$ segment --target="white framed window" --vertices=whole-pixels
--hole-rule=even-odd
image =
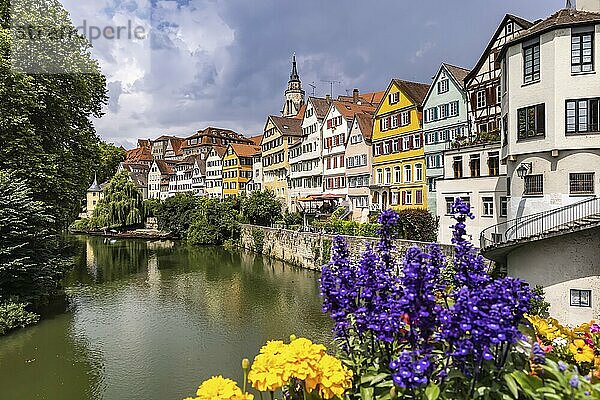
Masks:
[[[508,213],[508,198],[503,196],[504,197],[500,197],[500,208],[499,213],[500,217],[507,217]]]
[[[383,183],[383,170],[381,169],[377,169],[377,183],[379,184]]]
[[[458,101],[454,101],[449,104],[449,109],[450,117],[458,116],[459,114],[459,103]]]
[[[389,129],[389,120],[386,116],[386,118],[382,118],[380,121],[380,126],[382,131],[385,131]]]
[[[570,289],[570,306],[575,307],[592,307],[591,300],[592,302],[591,290],[574,289]]]
[[[410,124],[410,111],[405,111],[401,113],[401,126],[406,126]]]
[[[399,201],[399,193],[397,192],[392,192],[391,195],[391,204],[393,205],[397,205]]]
[[[389,103],[391,104],[395,104],[399,102],[400,94],[399,92],[394,92],[396,93],[390,93],[389,96]]]
[[[509,21],[506,26],[505,30],[507,35],[509,35],[513,33],[514,29],[514,25],[512,21]]]
[[[410,137],[407,136],[403,138],[403,150],[405,151],[410,149]]]
[[[387,184],[391,184],[392,179],[392,175],[391,168],[385,168],[385,183]]]
[[[398,126],[398,118],[399,118],[397,114],[396,114],[391,117],[391,129],[397,128]]]
[[[422,181],[423,181],[423,165],[420,163],[416,164],[415,165],[415,181],[419,182]]]
[[[476,93],[476,106],[478,109],[483,108],[486,106],[486,92],[485,90],[481,90]]]
[[[438,88],[437,86],[438,94],[440,94],[445,93],[449,91],[449,80],[446,78],[438,82]]]
[[[412,196],[412,191],[410,190],[408,190],[403,192],[404,202],[405,205],[411,205],[413,201]]]
[[[399,166],[395,166],[397,167],[394,167],[394,183],[399,184],[397,183],[401,183],[401,169]]]
[[[483,211],[482,215],[485,216],[493,216],[494,212],[494,198],[492,197],[483,197],[482,199],[483,207]]]
[[[413,145],[416,150],[417,149],[421,148],[421,138],[420,134],[416,134],[415,136],[414,134],[414,138]]]
[[[404,168],[404,182],[407,183],[413,182],[412,181],[412,165],[405,165]]]

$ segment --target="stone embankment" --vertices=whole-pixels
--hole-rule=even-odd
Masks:
[[[329,261],[331,254],[331,246],[333,235],[317,233],[303,232],[290,230],[249,225],[241,225],[241,246],[246,249],[272,257],[302,268],[316,269]],[[366,242],[376,243],[377,238],[361,237],[346,237],[349,245],[350,252],[353,257],[357,257],[364,251]],[[398,252],[403,253],[412,246],[423,248],[430,243],[402,240],[397,240],[395,244]],[[442,251],[449,256],[452,252],[452,246],[441,245]]]

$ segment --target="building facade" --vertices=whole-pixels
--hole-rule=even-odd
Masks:
[[[424,148],[427,182],[427,197],[428,209],[435,216],[437,212],[436,189],[436,181],[444,176],[444,150],[449,149],[452,142],[459,137],[467,136],[468,130],[467,98],[464,89],[464,79],[469,71],[463,68],[458,67],[443,63],[434,78],[424,102],[423,132]]]
[[[305,93],[302,87],[297,68],[296,57],[294,53],[292,61],[292,68],[286,91],[284,95],[285,99],[284,105],[281,113],[283,117],[294,117],[299,113],[304,103],[304,99]]]
[[[371,211],[376,211],[378,210],[371,210],[371,203],[370,188],[372,168],[372,149],[373,113],[357,113],[354,117],[350,128],[349,139],[345,151],[346,179],[348,186],[348,197],[352,212],[352,220],[360,222],[369,222],[369,216]]]
[[[248,144],[253,144],[252,140],[241,135],[233,130],[213,127],[208,127],[185,139],[185,141],[182,145],[181,148],[185,156],[195,155],[199,155],[202,159],[206,159],[214,146],[218,146],[225,147],[231,143]]]
[[[254,155],[259,154],[261,150],[259,146],[241,144],[230,144],[227,149],[223,158],[223,168],[222,172],[223,182],[223,197],[236,197],[246,190],[247,183],[252,180],[253,168],[253,159]]]
[[[477,244],[481,233],[485,229],[506,221],[508,208],[506,166],[500,164],[500,144],[496,143],[478,144],[444,151],[444,176],[437,181],[436,201],[437,207],[436,214],[439,218],[438,241],[443,244],[452,244],[452,231],[451,227],[454,223],[452,216],[452,205],[458,196],[471,205],[471,209],[475,218],[468,221],[468,233],[472,242]]]
[[[206,192],[208,197],[223,199],[223,182],[222,178],[223,160],[225,153],[225,148],[220,146],[214,146],[211,150],[206,161]]]
[[[382,210],[389,208],[400,210],[408,208],[427,208],[427,193],[422,124],[423,102],[430,86],[425,84],[393,79],[387,88],[386,93],[375,113],[373,133],[373,163],[372,202]]]

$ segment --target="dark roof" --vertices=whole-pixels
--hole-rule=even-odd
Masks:
[[[313,97],[309,97],[309,100],[312,104],[314,109],[315,115],[316,115],[318,119],[323,119],[326,115],[329,109],[329,108],[331,101],[323,98]]]
[[[273,123],[283,136],[293,136],[298,137],[302,136],[302,120],[295,118],[289,118],[277,116],[270,116],[270,118]]]
[[[173,162],[168,162],[164,160],[155,160],[156,163],[162,175],[168,175],[173,174],[173,170],[172,168]]]
[[[593,23],[600,23],[600,13],[597,13],[565,8],[558,11],[549,17],[537,23],[526,30],[520,32],[510,41],[503,47],[498,57],[501,58],[509,47],[530,38],[558,28],[580,25],[585,25]]]
[[[226,151],[226,148],[222,146],[213,146],[213,151],[214,149],[218,156],[222,158],[224,155]]]
[[[355,116],[356,123],[357,122],[363,136],[367,140],[371,140],[373,131],[373,114],[369,113],[357,113]]]
[[[517,23],[524,29],[529,29],[533,24],[533,23],[522,18],[511,14],[506,14],[494,33],[489,42],[486,48],[480,57],[476,64],[465,78],[465,87],[467,82],[474,78],[474,77],[483,64],[483,63],[487,61],[489,53],[502,29],[508,20],[511,20]]]
[[[431,85],[427,84],[408,81],[400,79],[393,79],[393,81],[402,91],[406,95],[412,100],[414,104],[422,106],[424,100],[428,92]]]
[[[375,107],[369,103],[370,104],[359,104],[337,100],[333,100],[333,104],[344,118],[348,120],[352,120],[357,113],[370,112],[375,112]]]
[[[96,175],[92,184],[88,189],[87,191],[90,192],[101,192],[102,190],[100,186],[99,184],[98,186]]]
[[[443,63],[443,65],[448,72],[452,75],[457,83],[462,87],[464,87],[464,80],[471,70],[468,70],[468,69],[452,65],[447,63]]]

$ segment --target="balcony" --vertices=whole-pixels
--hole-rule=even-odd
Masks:
[[[495,143],[500,143],[500,129],[487,132],[482,132],[477,135],[457,137],[454,141],[447,143],[447,150],[452,149],[458,149],[462,148],[475,146],[479,145]]]

